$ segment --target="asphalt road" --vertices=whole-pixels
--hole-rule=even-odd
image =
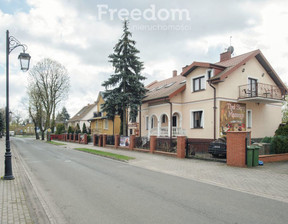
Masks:
[[[151,223],[159,224],[180,223],[206,223],[247,223],[256,224],[287,223],[288,217],[288,204],[281,202],[226,189],[182,178],[143,169],[121,162],[53,145],[30,139],[12,138],[13,149],[20,155],[41,199],[42,204],[55,223],[83,224],[106,223],[128,224]]]

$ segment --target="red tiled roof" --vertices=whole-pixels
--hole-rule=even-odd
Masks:
[[[232,58],[228,60],[222,61],[221,63],[221,61],[214,64],[222,66],[227,67],[235,66],[242,62],[246,59],[253,55],[254,56],[259,53],[260,53],[260,50],[254,50],[256,51],[249,52]]]
[[[169,98],[173,97],[173,93],[178,93],[177,90],[183,91],[187,85],[185,83],[179,84],[186,79],[185,77],[198,67],[209,68],[214,68],[217,73],[214,77],[211,78],[211,81],[216,82],[222,81],[224,79],[229,75],[252,58],[255,57],[267,72],[276,84],[280,87],[284,88],[288,93],[288,90],[286,86],[281,80],[277,74],[259,49],[231,58],[227,60],[218,62],[213,64],[214,63],[200,62],[194,62],[190,65],[183,68],[182,73],[178,76],[158,82],[157,81],[150,84],[145,87],[149,90],[146,95],[146,98],[144,98],[143,102],[156,99]],[[168,88],[162,88],[166,85],[175,81],[175,84]],[[183,90],[181,89],[183,86]]]
[[[146,96],[143,100],[143,102],[145,102],[158,99],[169,98],[173,97],[175,93],[177,93],[179,90],[181,93],[182,89],[184,90],[186,86],[186,82],[183,82],[187,79],[181,75],[179,75],[177,76],[160,81],[151,83],[150,85],[146,86],[147,91]]]
[[[215,63],[215,65],[226,67],[223,71],[211,78],[213,79],[210,80],[222,80],[225,78],[241,66],[249,60],[257,55],[262,52],[259,50],[254,50],[256,51],[249,52],[232,58],[228,60],[217,62],[219,63]]]
[[[68,122],[80,121],[85,115],[87,115],[96,104],[97,103],[92,103],[94,104],[88,104],[88,105],[83,107],[80,111],[73,116]]]
[[[198,67],[214,68],[218,69],[218,74],[211,78],[211,81],[216,82],[222,81],[224,79],[231,74],[237,69],[252,58],[255,57],[267,72],[273,80],[278,86],[284,88],[288,93],[288,90],[286,86],[281,80],[277,74],[259,49],[252,51],[232,58],[227,60],[221,61],[213,64],[197,62],[193,62],[191,65],[184,68],[183,69],[182,76],[186,76],[191,72]]]

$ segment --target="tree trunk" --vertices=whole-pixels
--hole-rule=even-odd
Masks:
[[[38,134],[36,125],[34,123],[35,127],[34,129],[35,131],[36,140],[39,140],[39,134]]]
[[[43,131],[41,133],[42,135],[42,139],[40,140],[45,140],[45,132]]]

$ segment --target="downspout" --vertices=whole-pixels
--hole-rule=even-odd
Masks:
[[[139,135],[141,139],[141,106],[140,104],[139,117]]]
[[[172,115],[172,104],[169,100],[168,102],[170,105],[170,138],[172,144],[172,118],[173,120]]]
[[[169,135],[170,139],[171,144],[172,142],[172,104],[169,99],[170,98],[166,98],[166,101],[169,105],[170,103],[170,137]]]
[[[211,81],[208,82],[211,87],[213,88],[214,92],[214,104],[213,108],[214,114],[214,141],[216,138],[216,109],[217,111],[216,102],[216,90],[215,86],[212,85]]]

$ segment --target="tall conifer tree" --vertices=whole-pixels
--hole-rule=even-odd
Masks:
[[[113,119],[116,113],[121,114],[122,130],[122,134],[127,136],[127,112],[129,108],[130,113],[129,119],[133,121],[136,119],[138,112],[138,108],[141,104],[146,91],[142,82],[146,78],[140,74],[143,69],[143,63],[137,55],[140,51],[134,47],[136,43],[132,38],[131,40],[132,34],[128,29],[128,21],[124,20],[123,33],[117,44],[115,45],[113,54],[109,55],[109,62],[111,62],[114,68],[114,74],[111,75],[109,79],[102,84],[106,90],[103,94],[105,102],[102,107],[107,113],[108,118]]]

